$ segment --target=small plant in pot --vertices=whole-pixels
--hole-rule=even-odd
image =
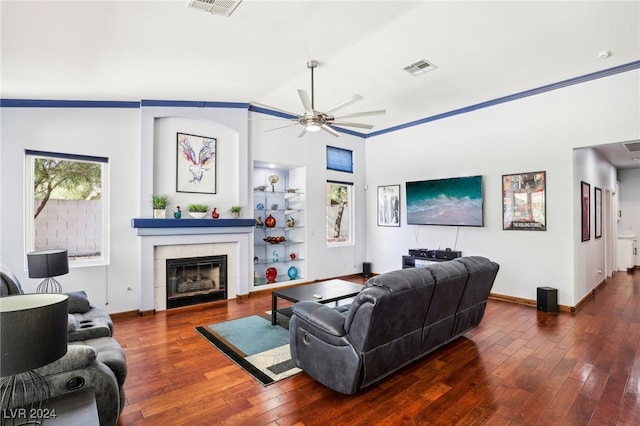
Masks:
[[[241,213],[241,207],[239,206],[232,206],[230,209],[230,210],[232,217],[237,218],[239,218]]]
[[[188,204],[187,208],[191,217],[196,218],[203,218],[206,214],[208,207],[207,205],[201,204]]]
[[[152,206],[154,211],[153,216],[155,218],[166,218],[166,208],[168,204],[168,197],[165,195],[152,195]]]

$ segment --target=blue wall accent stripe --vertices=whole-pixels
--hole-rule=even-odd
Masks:
[[[140,108],[140,102],[114,101],[98,101],[76,100],[56,100],[4,99],[0,99],[0,107],[17,107],[40,108]]]
[[[427,123],[445,118],[504,103],[543,93],[594,80],[633,70],[640,68],[640,60],[588,74],[555,83],[528,90],[488,101],[450,111],[400,125],[377,131],[366,134],[364,137],[368,138]]]
[[[108,163],[109,159],[106,157],[92,156],[86,155],[72,154],[53,152],[26,149],[24,154],[33,156],[44,157],[57,158],[69,160],[91,161],[95,162]]]
[[[249,103],[229,102],[220,102],[198,101],[188,101],[166,100],[141,100],[141,107],[185,107],[208,108],[236,108],[249,109]]]
[[[143,100],[139,102],[113,101],[85,101],[63,100],[44,100],[0,99],[0,107],[79,108],[131,108],[150,107],[188,107],[211,108],[247,108],[248,110],[287,119],[294,119],[298,116],[287,113],[253,105],[249,103],[226,102],[186,101],[156,100]],[[438,120],[462,114],[531,96],[598,79],[629,71],[640,69],[640,60],[632,62],[532,89],[446,112],[366,134],[351,130],[338,127],[334,127],[337,131],[365,139]]]

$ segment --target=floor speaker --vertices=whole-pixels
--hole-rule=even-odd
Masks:
[[[372,277],[371,276],[371,263],[369,262],[363,262],[362,269],[362,276],[366,278]]]
[[[549,287],[537,287],[537,309],[546,312],[558,312],[557,289]]]

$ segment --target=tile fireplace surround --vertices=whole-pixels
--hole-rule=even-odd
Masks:
[[[166,310],[166,273],[165,262],[167,258],[175,258],[214,255],[227,255],[227,295],[229,299],[248,294],[251,280],[251,265],[252,231],[255,223],[253,219],[137,219],[132,219],[132,226],[139,236],[140,258],[140,281],[139,310],[142,312],[154,310],[159,311]]]

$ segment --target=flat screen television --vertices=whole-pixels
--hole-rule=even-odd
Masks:
[[[438,225],[483,227],[483,181],[482,176],[470,176],[462,177],[406,182],[406,201],[407,223],[417,225]]]

